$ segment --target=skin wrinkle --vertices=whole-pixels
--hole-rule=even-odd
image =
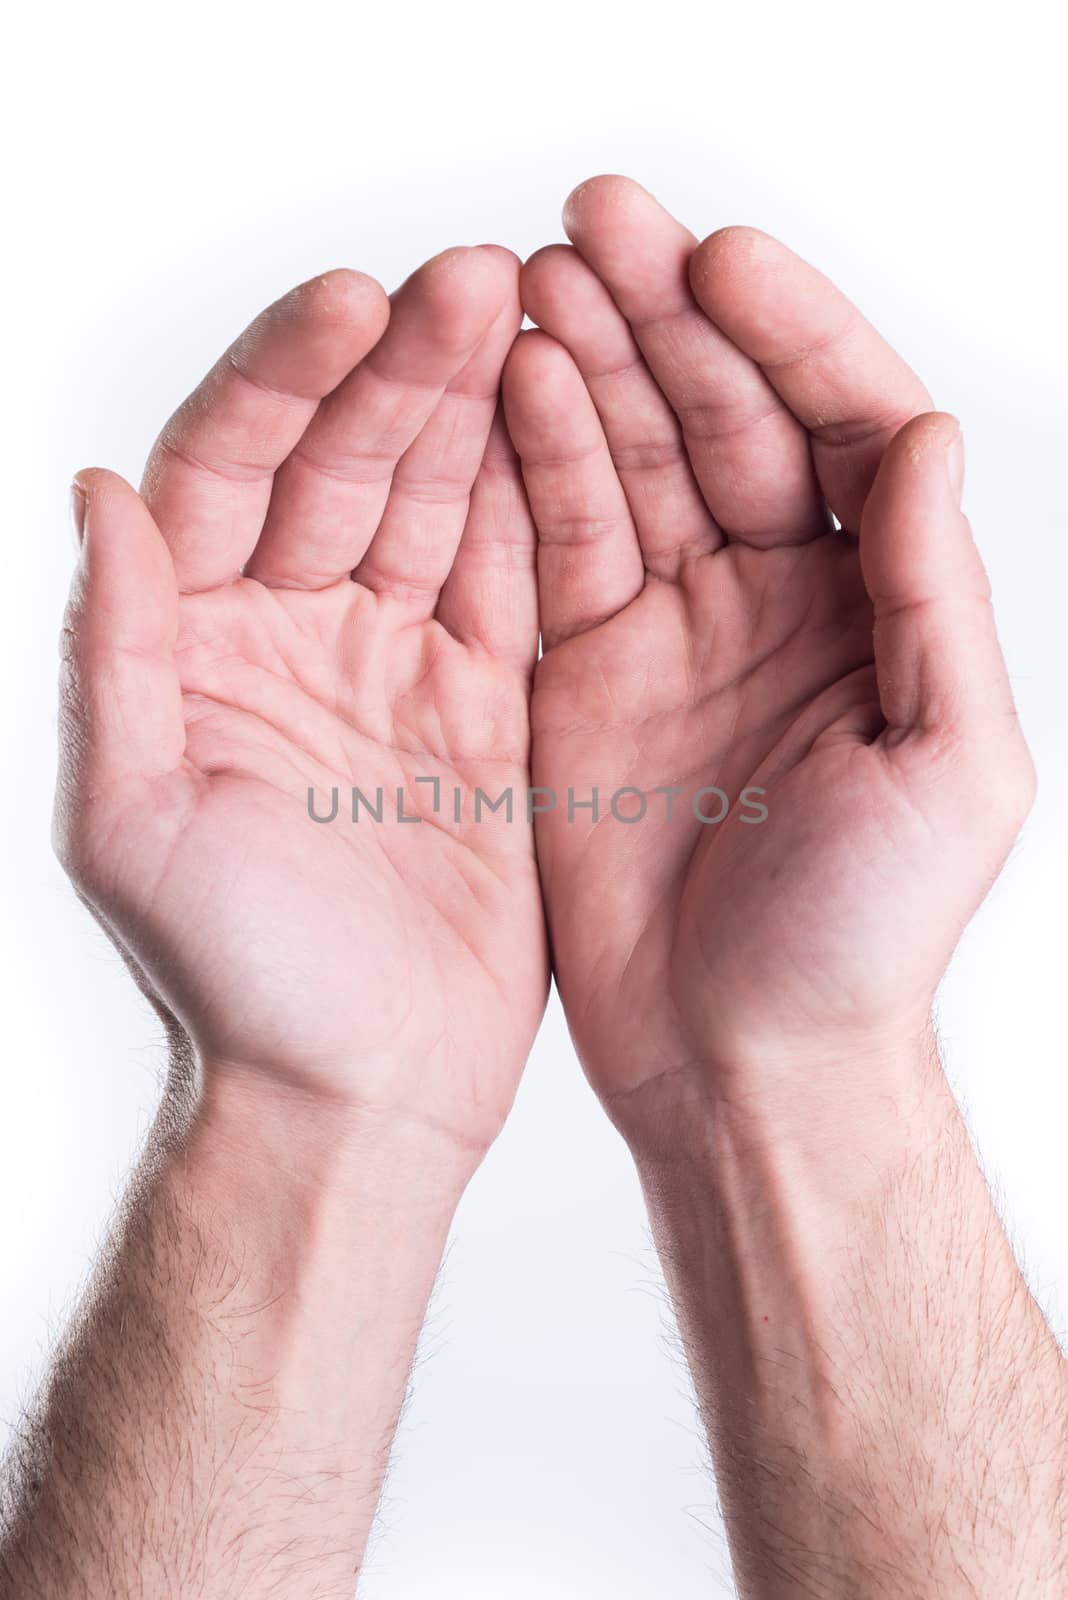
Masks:
[[[209,462],[161,435],[156,447],[161,455],[192,469],[196,472],[230,485],[249,486],[268,481],[272,478],[271,470],[251,465],[243,467],[236,463],[221,464]]]
[[[264,395],[284,407],[301,410],[313,396],[303,396],[287,392],[272,386],[259,379],[240,364],[240,352],[230,351],[227,358],[227,371],[259,394]],[[344,327],[348,324],[340,323],[338,327]]]
[[[609,454],[618,473],[649,473],[690,463],[681,440],[671,439],[642,442],[636,441],[629,445],[607,441]]]
[[[693,427],[693,419],[711,418],[722,408],[696,402],[686,405],[676,404],[675,409],[685,434],[701,442],[722,442],[759,428],[769,421],[781,420],[781,406],[775,405],[747,416],[737,422],[724,426]]]
[[[813,439],[823,447],[834,450],[854,448],[877,439],[891,436],[908,421],[913,413],[900,409],[888,413],[858,429],[849,429],[840,420],[828,419],[816,423],[812,430]]]
[[[366,733],[355,723],[348,719],[343,711],[337,710],[335,715],[347,734],[353,735],[378,749],[392,750],[396,755],[425,757],[428,761],[441,761],[447,759],[456,765],[474,762],[515,766],[517,762],[514,756],[488,757],[480,753],[449,753],[447,757],[441,751],[422,746],[411,746],[383,741],[378,735]],[[262,711],[238,704],[232,697],[228,699],[221,694],[212,694],[203,689],[185,692],[198,700],[240,710],[245,715],[255,718],[285,737],[289,737],[288,731],[281,721],[269,721]],[[409,691],[410,696],[415,696],[434,670],[435,663],[432,659]],[[282,676],[258,665],[255,670],[287,682]],[[296,680],[292,686],[300,690],[307,687]],[[322,757],[323,769],[329,769],[330,763]],[[217,657],[212,662],[213,668],[221,664]],[[241,658],[236,655],[232,659],[241,663]]]
[[[724,697],[732,693],[740,696],[744,691],[746,682],[756,677],[765,669],[775,664],[797,638],[809,631],[810,615],[817,603],[817,597],[811,594],[806,603],[806,609],[789,633],[769,646],[764,654],[746,660],[738,669],[736,677],[710,684],[699,692],[700,697],[679,708],[679,714],[700,711],[706,707],[719,704]],[[661,719],[666,714],[659,708],[637,718],[630,716],[614,724],[598,717],[597,726],[600,731],[617,730],[632,732],[635,736],[644,725]],[[808,703],[812,696],[811,690],[798,697],[797,706],[788,707],[778,714],[781,721],[790,718],[798,707]],[[758,591],[755,614],[749,628],[750,636],[760,633],[761,613],[761,599]],[[567,730],[554,726],[553,731],[557,738],[569,733],[581,733],[587,725],[582,722]],[[727,747],[732,743],[739,715],[736,711],[731,727],[723,743]],[[706,643],[706,654],[714,654],[714,634]],[[693,668],[694,683],[700,682],[700,668]],[[686,595],[691,605],[697,604],[691,594]],[[858,670],[859,665],[848,669],[847,673]]]
[[[855,311],[849,310],[838,328],[805,346],[782,357],[759,359],[759,366],[766,371],[779,371],[809,364],[817,357],[827,355],[855,334],[861,319]]]

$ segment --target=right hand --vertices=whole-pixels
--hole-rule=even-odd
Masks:
[[[57,848],[75,883],[161,1010],[178,1020],[209,1074],[294,1088],[330,1102],[419,1119],[480,1150],[503,1122],[542,1012],[548,982],[543,916],[524,793],[528,782],[528,691],[538,641],[532,528],[512,449],[496,412],[501,366],[520,322],[517,260],[496,246],[448,252],[423,266],[392,298],[359,273],[336,271],[296,289],[253,323],[161,433],[140,496],[107,471],[81,473],[75,495],[84,507],[84,541],[65,628]],[[471,819],[471,792],[516,790],[516,819]],[[385,820],[350,822],[353,785],[371,797],[385,788]],[[309,786],[323,815],[337,786],[340,814],[329,826],[309,819]],[[396,823],[396,787],[422,822]],[[431,814],[432,789],[416,777],[440,779],[441,811]],[[464,821],[452,821],[453,788],[464,790]]]

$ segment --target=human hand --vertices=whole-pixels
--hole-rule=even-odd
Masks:
[[[538,529],[543,650],[532,701],[534,783],[584,799],[598,787],[604,815],[567,818],[564,803],[537,818],[538,851],[559,987],[586,1072],[620,1121],[696,1092],[752,1091],[779,1072],[788,1091],[794,1071],[913,1046],[926,1030],[933,994],[960,933],[1000,868],[1031,801],[1034,780],[995,635],[987,580],[959,504],[961,460],[957,423],[936,413],[918,379],[824,277],[773,240],[751,229],[724,229],[700,244],[635,183],[606,177],[579,186],[564,214],[575,248],[550,246],[524,267],[523,305],[540,330],[521,334],[505,366],[505,406]],[[627,785],[649,797],[646,819],[629,827],[608,813],[608,795]],[[728,817],[714,826],[695,820],[691,796],[713,785],[730,797]],[[672,822],[657,786],[678,786]],[[738,803],[754,787],[768,816]]]
[[[65,630],[57,847],[76,884],[160,1008],[178,1020],[214,1079],[265,1081],[377,1112],[414,1116],[479,1149],[493,1137],[507,1111],[544,1004],[548,970],[532,837],[523,815],[470,817],[472,789],[527,788],[528,694],[537,636],[532,530],[513,452],[496,412],[502,363],[520,322],[517,261],[507,251],[483,247],[447,252],[424,265],[392,298],[359,273],[336,271],[296,289],[254,322],[165,428],[147,466],[141,499],[117,476],[96,470],[79,475],[75,501],[85,509],[84,542]],[[384,790],[384,821],[349,821],[351,789]],[[308,788],[322,817],[339,789],[338,818],[327,827],[309,817]],[[396,823],[396,789],[405,807],[421,824]],[[463,820],[453,821],[453,788],[464,789]]]

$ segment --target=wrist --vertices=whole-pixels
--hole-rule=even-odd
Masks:
[[[454,1131],[407,1110],[312,1092],[300,1084],[235,1063],[201,1057],[174,1070],[157,1124],[157,1150],[178,1160],[191,1181],[210,1191],[267,1184],[276,1194],[335,1193],[366,1206],[419,1208],[448,1221],[485,1151],[479,1141],[459,1139]]]
[[[795,1039],[780,1047],[764,1044],[759,1053],[700,1054],[680,1069],[650,1079],[638,1089],[606,1100],[606,1107],[641,1168],[704,1166],[717,1146],[727,1145],[740,1154],[766,1149],[793,1152],[798,1159],[818,1167],[854,1154],[867,1161],[894,1161],[903,1147],[943,1127],[957,1112],[941,1067],[931,1022],[927,1020],[878,1037],[814,1037],[802,1048]]]
[[[766,1397],[772,1412],[781,1402],[781,1367],[788,1365],[791,1384],[804,1383],[807,1403],[836,1429],[843,1419],[832,1391],[844,1372],[862,1365],[873,1296],[881,1304],[880,1323],[888,1329],[899,1309],[893,1297],[903,1286],[880,1283],[881,1263],[902,1247],[917,1261],[937,1254],[950,1210],[963,1253],[989,1229],[989,1206],[959,1114],[930,1038],[896,1048],[812,1056],[792,1062],[798,1088],[730,1081],[651,1131],[647,1124],[631,1143],[655,1237],[688,1346],[700,1351],[698,1381],[720,1389],[723,1370],[744,1373],[748,1403]],[[887,1332],[887,1359],[910,1338],[908,1326],[901,1336]],[[701,1407],[721,1411],[730,1401],[705,1395]]]
[[[197,1091],[165,1101],[141,1172],[141,1193],[153,1196],[150,1212],[162,1221],[161,1255],[178,1236],[194,1240],[211,1282],[229,1286],[227,1302],[240,1307],[248,1365],[277,1374],[271,1392],[279,1404],[306,1406],[308,1352],[315,1351],[335,1373],[355,1372],[354,1362],[393,1361],[398,1350],[407,1362],[444,1252],[455,1211],[472,1170],[471,1155],[423,1123],[350,1106],[330,1108],[269,1083],[229,1075],[215,1063],[202,1063]],[[350,1401],[363,1408],[367,1399],[354,1391]]]

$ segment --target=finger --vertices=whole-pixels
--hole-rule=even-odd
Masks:
[[[448,385],[465,367],[514,292],[517,267],[509,253],[492,248],[452,249],[424,264],[394,295],[388,330],[368,356],[322,404],[307,431],[277,475],[261,539],[246,569],[249,575],[273,586],[324,588],[349,575],[360,562],[385,510],[396,466],[432,416]]]
[[[355,272],[338,269],[299,286],[262,313],[226,353],[166,425],[149,458],[142,487],[145,500],[171,549],[180,586],[185,592],[210,588],[236,577],[255,546],[270,499],[273,474],[302,435],[323,396],[333,389],[377,341],[388,321],[389,307],[384,291],[373,280]]]
[[[600,417],[615,468],[628,498],[646,568],[662,578],[675,578],[684,562],[717,549],[724,542],[697,484],[677,417],[651,374],[625,318],[600,279],[575,250],[566,246],[550,246],[531,257],[522,270],[521,287],[524,309],[536,324],[566,347],[579,368]]]
[[[60,779],[57,791],[57,843],[68,866],[79,854],[77,833],[96,803],[108,796],[122,798],[123,786],[174,771],[183,756],[185,741],[181,696],[175,661],[179,598],[172,561],[164,540],[140,497],[124,480],[106,471],[81,472],[74,483],[74,504],[82,519],[81,555],[73,582],[63,630],[60,709]]]
[[[691,290],[688,273],[696,239],[639,185],[622,177],[592,178],[571,194],[564,211],[565,228],[576,246],[607,287],[628,322],[651,371],[678,418],[695,475],[714,520],[729,537],[757,545],[800,542],[826,531],[827,519],[805,432],[756,364],[704,315]]]
[[[615,614],[642,590],[645,574],[634,526],[595,408],[579,372],[566,349],[544,333],[536,330],[519,334],[504,368],[503,395],[508,429],[517,451],[538,535],[538,577],[541,626],[546,648]]]
[[[537,541],[517,455],[499,409],[492,428],[471,497],[467,520],[452,569],[442,590],[436,616],[443,626],[463,643],[479,645],[495,657],[528,672],[536,660],[538,637],[538,602],[535,560]]]
[[[916,375],[826,277],[769,236],[750,228],[727,228],[711,235],[697,248],[689,274],[698,302],[725,335],[763,369],[774,388],[811,435],[813,456],[823,494],[844,526],[855,532],[859,527],[861,511],[886,446],[906,420],[931,408],[930,398]]]
[[[453,562],[465,525],[473,486],[482,461],[498,401],[503,363],[522,321],[518,289],[519,259],[501,250],[509,259],[512,289],[491,328],[465,367],[451,380],[430,417],[395,469],[386,507],[370,545],[353,575],[363,585],[402,600],[414,615],[432,615]]]
[[[1012,695],[995,631],[988,580],[959,501],[963,457],[958,425],[951,416],[932,413],[915,418],[899,431],[885,453],[860,524],[860,551],[863,576],[874,607],[876,659],[880,699],[891,733],[959,734],[967,740],[1014,719]]]

